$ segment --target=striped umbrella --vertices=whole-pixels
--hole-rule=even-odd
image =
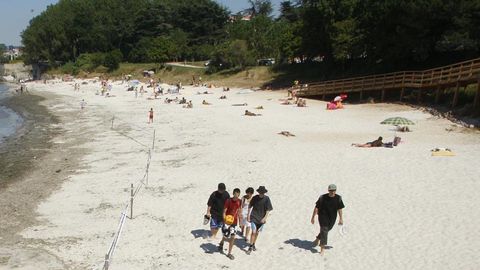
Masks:
[[[391,118],[386,119],[380,123],[382,124],[386,124],[398,126],[415,125],[415,123],[408,119],[401,117],[393,117]]]

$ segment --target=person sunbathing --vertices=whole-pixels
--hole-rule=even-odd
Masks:
[[[265,108],[262,106],[257,106],[255,109],[260,110]]]
[[[232,106],[246,106],[249,104],[245,103],[240,103],[242,104],[232,104]]]
[[[204,100],[202,102],[203,105],[211,105],[211,103],[209,103]]]
[[[397,125],[396,131],[403,132],[410,132],[410,130],[408,126],[402,126],[404,127],[398,126]]]
[[[250,116],[259,116],[262,114],[258,114],[248,111],[249,110],[245,110],[245,114],[243,115]]]
[[[383,141],[382,143],[383,138],[380,136],[378,139],[371,142],[368,142],[364,144],[361,144],[353,143],[352,146],[368,148],[373,147],[382,147],[383,145]]]
[[[222,95],[222,97],[221,95],[219,99],[224,99],[228,98],[224,95]]]
[[[179,104],[186,104],[187,102],[187,101],[183,96],[182,98],[179,102]]]
[[[282,105],[290,105],[291,104],[290,101],[286,100],[280,103]]]
[[[300,98],[297,103],[297,106],[300,107],[306,107],[306,100],[301,98]]]
[[[186,105],[183,106],[183,108],[193,108],[193,104],[191,100],[187,102]]]

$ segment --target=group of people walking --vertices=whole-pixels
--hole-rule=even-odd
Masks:
[[[259,235],[266,225],[269,214],[273,209],[270,198],[265,194],[269,191],[262,185],[256,190],[258,194],[254,196],[254,188],[248,187],[245,191],[245,195],[240,197],[241,192],[239,188],[234,188],[232,197],[228,192],[224,183],[219,183],[216,191],[211,194],[207,203],[207,210],[203,220],[205,225],[209,223],[212,238],[215,238],[219,231],[223,234],[218,246],[219,252],[224,253],[224,243],[228,242],[228,253],[225,255],[231,260],[235,259],[232,253],[236,235],[240,234],[248,244],[248,248],[245,252],[249,255],[256,250],[256,244]],[[338,211],[339,219],[339,225],[343,225],[343,219],[342,210],[344,206],[341,196],[336,194],[336,186],[332,183],[328,188],[328,193],[321,195],[315,204],[311,220],[311,224],[315,224],[315,216],[318,216],[318,220],[320,225],[320,232],[312,244],[316,246],[320,245],[321,249],[320,254],[323,255],[327,244],[328,234],[335,224]]]

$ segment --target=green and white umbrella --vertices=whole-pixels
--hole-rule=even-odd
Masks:
[[[397,126],[415,125],[415,123],[408,119],[401,117],[393,117],[391,118],[386,119],[380,123],[383,124],[387,124]]]

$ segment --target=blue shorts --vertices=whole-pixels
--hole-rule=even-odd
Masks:
[[[251,224],[251,229],[253,233],[260,232],[262,231],[265,225],[266,224],[261,224],[253,222],[249,223]]]
[[[217,229],[222,228],[223,224],[223,220],[216,220],[215,218],[211,217],[210,222],[210,227],[213,229]]]

